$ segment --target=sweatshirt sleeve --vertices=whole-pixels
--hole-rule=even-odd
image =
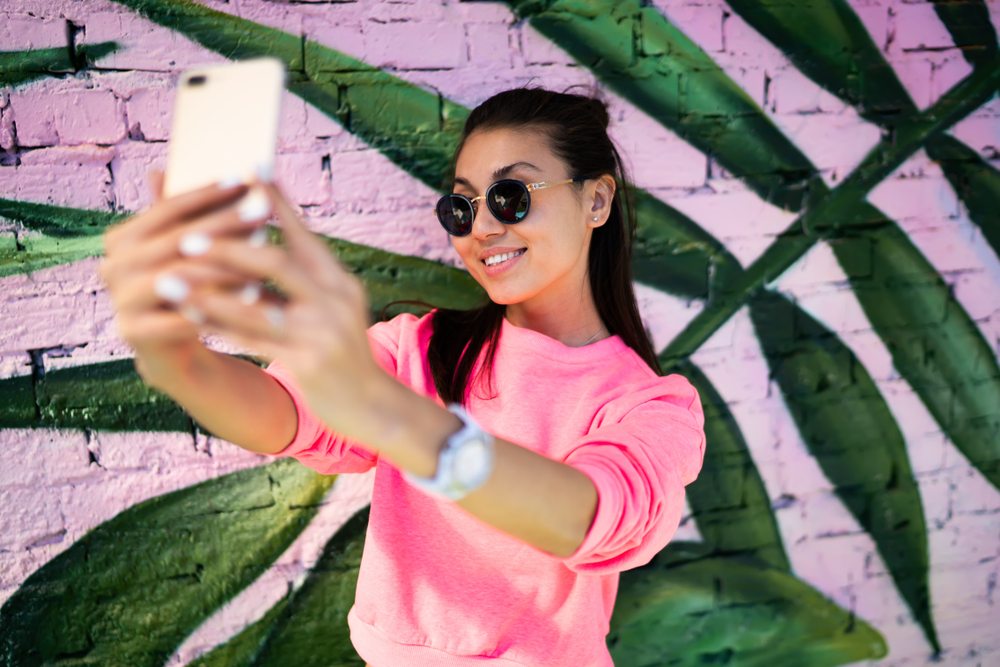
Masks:
[[[377,463],[377,454],[327,428],[309,407],[290,370],[278,360],[274,360],[264,371],[270,375],[287,391],[295,406],[298,422],[297,431],[291,443],[284,450],[274,455],[280,457],[292,457],[322,474],[359,473],[370,469]],[[389,322],[376,324],[368,330],[369,341],[375,361],[388,373],[395,376],[399,345],[399,335],[404,323],[409,324],[410,315],[402,315]]]
[[[656,388],[638,393],[636,404],[618,420],[607,420],[581,439],[564,461],[587,475],[595,485],[598,495],[598,507],[588,534],[576,552],[563,560],[566,566],[579,573],[604,574],[619,572],[646,564],[667,544],[679,525],[685,502],[684,487],[696,478],[701,467],[705,448],[704,418],[697,390],[681,375],[660,378]]]

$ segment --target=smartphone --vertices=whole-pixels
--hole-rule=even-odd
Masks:
[[[182,73],[176,96],[164,184],[164,196],[169,197],[214,183],[226,178],[238,177],[247,183],[259,174],[273,174],[281,99],[285,76],[283,62],[273,58],[258,58],[225,65],[200,68]]]

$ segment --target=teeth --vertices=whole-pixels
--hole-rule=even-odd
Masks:
[[[522,250],[509,253],[504,253],[492,256],[484,260],[487,266],[493,266],[524,253],[523,249]]]

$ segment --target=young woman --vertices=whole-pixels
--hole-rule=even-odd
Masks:
[[[360,655],[375,667],[406,665],[461,667],[484,664],[555,667],[612,664],[605,642],[620,572],[646,563],[668,542],[680,521],[685,487],[699,473],[704,447],[702,410],[696,391],[681,376],[662,377],[639,318],[629,272],[634,223],[622,203],[622,163],[607,133],[608,112],[598,99],[537,89],[517,89],[495,95],[471,112],[455,158],[454,193],[441,198],[436,212],[468,270],[489,294],[489,304],[469,312],[438,310],[420,318],[407,314],[369,328],[365,291],[304,227],[273,185],[225,183],[163,201],[108,233],[102,273],[115,301],[121,333],[135,347],[137,368],[146,381],[177,399],[208,431],[253,451],[293,457],[325,474],[377,469],[369,528],[350,625],[352,640]],[[204,348],[198,334],[212,330],[276,359],[267,369]],[[273,209],[285,230],[285,247],[265,245],[258,230]],[[274,280],[284,293],[282,300],[258,289],[261,281]]]

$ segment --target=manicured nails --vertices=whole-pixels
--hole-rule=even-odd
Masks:
[[[268,229],[262,227],[254,231],[248,239],[248,243],[251,248],[260,248],[266,245],[269,239]]]
[[[273,168],[271,164],[259,164],[256,168],[256,175],[258,180],[262,183],[270,183],[273,178]]]
[[[168,273],[158,275],[154,283],[154,291],[156,295],[165,300],[174,303],[179,303],[185,299],[190,294],[190,287],[183,279]]]
[[[216,185],[221,190],[229,190],[237,187],[245,183],[243,176],[237,173],[233,173],[226,176],[219,180]]]
[[[256,282],[251,282],[244,286],[239,295],[240,301],[245,305],[249,306],[255,304],[259,300],[261,292],[261,284]]]
[[[201,310],[194,306],[188,304],[179,308],[179,312],[184,318],[193,323],[198,325],[203,324],[208,320],[205,315]]]
[[[201,256],[208,252],[212,245],[212,240],[208,235],[200,232],[191,232],[184,235],[181,239],[179,245],[179,250],[181,254],[187,257],[196,257]]]
[[[243,199],[239,205],[237,212],[238,217],[241,221],[249,223],[257,222],[266,218],[271,213],[271,202],[263,191],[255,188],[250,191]]]
[[[272,305],[264,309],[264,315],[276,334],[280,334],[284,333],[285,325],[285,316],[284,312],[280,307]]]

